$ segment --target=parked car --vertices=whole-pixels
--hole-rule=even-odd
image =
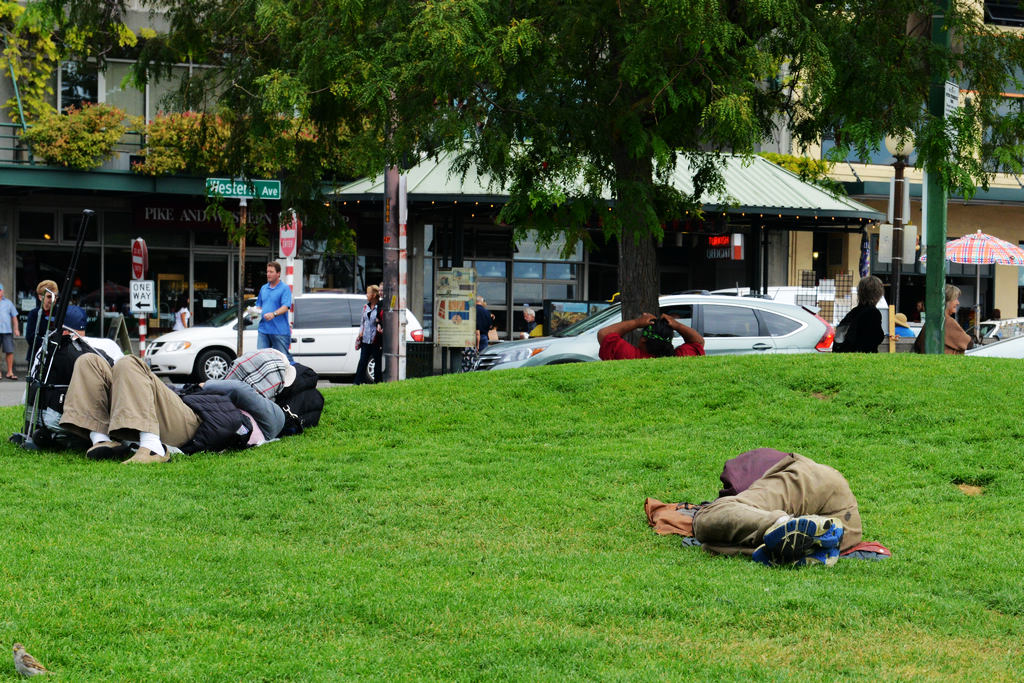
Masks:
[[[1009,339],[1024,335],[1024,318],[1014,318],[982,321],[980,328],[980,335],[982,344],[990,344],[997,341]]]
[[[814,302],[818,296],[816,287],[789,286],[769,286],[766,294],[752,294],[749,287],[737,287],[714,290],[706,293],[718,295],[763,298],[803,306],[808,310],[816,314],[821,310]],[[883,295],[876,304],[881,316],[883,333],[888,333],[888,303]],[[848,311],[847,306],[834,308],[834,318],[828,322],[837,326]],[[850,292],[850,305],[855,306],[858,300],[855,286]],[[920,328],[920,323],[911,323],[909,327],[913,330]]]
[[[358,294],[324,293],[299,294],[294,301],[294,313],[290,351],[295,360],[313,369],[323,378],[339,380],[354,377],[359,355],[354,346],[365,296]],[[182,331],[167,333],[153,340],[147,349],[146,360],[155,374],[179,381],[190,379],[199,382],[223,377],[236,357],[237,339],[236,311],[232,309],[218,314],[206,322]],[[255,350],[257,342],[257,312],[244,314],[243,351]],[[423,341],[423,328],[413,314],[407,311],[406,341]]]
[[[986,357],[1013,358],[1019,359],[1024,358],[1024,335],[1015,337],[973,347],[965,352],[966,355]]]
[[[806,308],[787,303],[758,298],[699,294],[676,294],[660,296],[660,313],[668,313],[701,333],[705,339],[705,351],[707,355],[824,352],[831,351],[834,334],[833,326]],[[598,329],[621,321],[621,305],[616,304],[550,336],[495,344],[481,354],[476,369],[485,370],[591,361],[598,360],[599,346],[596,337]],[[676,333],[675,346],[682,344],[682,338]]]

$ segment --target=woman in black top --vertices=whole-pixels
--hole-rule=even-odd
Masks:
[[[857,287],[858,305],[845,316],[837,328],[837,339],[833,346],[833,352],[841,353],[848,352],[877,353],[879,344],[883,341],[885,335],[882,326],[881,314],[876,306],[883,293],[883,285],[880,279],[875,276],[868,276],[861,279]]]

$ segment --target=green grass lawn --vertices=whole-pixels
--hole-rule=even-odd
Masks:
[[[82,454],[31,452],[1,445],[0,643],[19,641],[63,679],[78,680],[570,679],[671,680],[1018,680],[1024,667],[1024,439],[1020,361],[900,355],[892,356],[773,356],[599,363],[412,380],[398,384],[330,389],[321,425],[305,434],[250,451],[178,457],[172,464],[134,467],[86,461]],[[859,499],[866,537],[891,547],[894,557],[882,562],[843,560],[833,569],[768,569],[740,558],[715,557],[648,530],[642,508],[644,497],[697,502],[715,497],[724,459],[762,445],[801,453],[842,470]],[[21,409],[0,409],[0,429],[19,430]],[[11,661],[0,656],[0,679],[16,677]],[[957,484],[980,486],[981,495],[966,495]]]

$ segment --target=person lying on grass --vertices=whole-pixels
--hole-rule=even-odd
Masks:
[[[281,407],[256,389],[260,384],[234,379],[208,381],[200,390],[183,395],[178,394],[156,377],[143,361],[133,356],[123,356],[112,367],[97,354],[87,354],[76,359],[59,426],[88,437],[92,444],[85,455],[91,459],[122,459],[131,449],[127,441],[138,441],[139,447],[123,463],[164,463],[170,460],[169,445],[188,453],[252,446],[277,437],[285,426],[285,415]],[[265,359],[251,375],[261,383],[277,388],[291,384],[296,372],[285,356],[276,350],[266,349],[256,353]]]
[[[667,314],[663,314],[658,318],[648,312],[635,319],[622,321],[602,328],[597,332],[597,339],[600,346],[599,357],[603,360],[636,359],[672,356],[704,356],[704,340],[701,334]],[[622,336],[637,329],[642,329],[641,337],[637,347],[622,338]],[[673,332],[678,332],[685,342],[679,348],[673,348]]]
[[[817,564],[833,567],[841,553],[857,545],[862,540],[862,527],[857,502],[845,478],[836,469],[817,463],[803,455],[762,448],[746,452],[728,461],[721,479],[726,486],[716,500],[699,508],[693,518],[693,534],[707,551],[724,554],[750,554],[753,560],[770,566],[791,565],[799,566]]]

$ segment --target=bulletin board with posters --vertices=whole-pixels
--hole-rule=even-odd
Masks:
[[[607,301],[578,301],[556,300],[546,299],[543,304],[544,318],[544,335],[551,335],[587,318],[592,315],[613,305]]]
[[[476,314],[475,300],[476,292],[476,271],[472,268],[439,269],[435,291],[435,341],[438,346],[462,348],[475,346]]]

